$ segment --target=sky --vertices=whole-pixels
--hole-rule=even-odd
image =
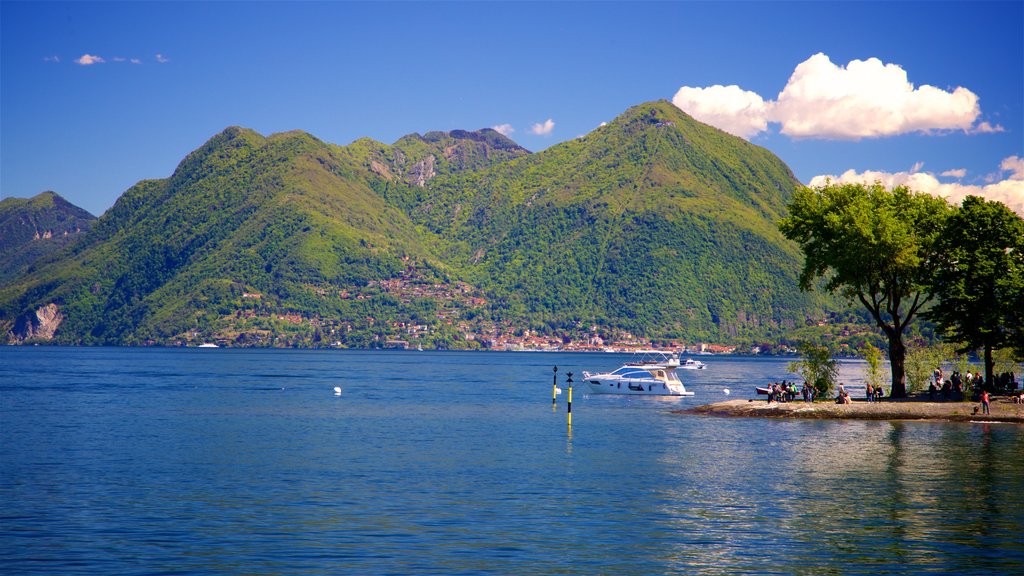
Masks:
[[[968,193],[1000,200],[1024,214],[1024,2],[412,2],[24,2],[0,1],[0,198],[29,197],[50,189],[98,216],[139,180],[168,177],[187,154],[230,125],[244,126],[265,134],[298,129],[341,146],[366,136],[388,144],[411,132],[494,127],[534,152],[583,135],[638,104],[663,98],[695,117],[778,154],[803,184],[863,180],[905,185],[958,202]]]

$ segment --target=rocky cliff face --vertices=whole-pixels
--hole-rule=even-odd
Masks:
[[[56,304],[51,303],[37,309],[33,312],[24,314],[16,320],[14,327],[9,336],[14,341],[20,343],[31,340],[51,340],[64,319],[63,315]]]

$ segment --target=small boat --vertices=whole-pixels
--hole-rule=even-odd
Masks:
[[[680,366],[679,356],[674,353],[655,351],[639,352],[637,361],[626,363],[612,372],[600,373],[591,373],[586,370],[582,373],[592,393],[607,394],[678,396],[693,396],[693,392],[687,391],[675,372]]]
[[[689,369],[693,370],[700,369],[706,369],[707,365],[700,361],[694,360],[691,358],[687,358],[678,366],[682,369]]]
[[[212,343],[203,343],[198,346],[198,348],[218,348],[220,347],[216,344]]]

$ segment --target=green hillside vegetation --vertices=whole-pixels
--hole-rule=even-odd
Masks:
[[[96,218],[86,211],[71,204],[55,192],[47,191],[28,199],[8,198],[0,202],[0,285],[27,272],[36,262],[76,240],[91,228]]]
[[[486,287],[505,306],[495,309],[496,319],[526,318],[540,328],[556,329],[591,324],[690,340],[726,338],[781,331],[801,322],[817,303],[795,289],[800,256],[794,245],[785,241],[775,226],[797,182],[784,164],[766,150],[699,123],[665,101],[638,106],[588,136],[481,171],[465,172],[430,182],[431,196],[411,210],[412,219],[433,233],[433,245],[442,258],[465,271],[470,282]]]
[[[16,320],[51,302],[60,306],[63,317],[55,342],[82,344],[192,343],[213,340],[234,345],[383,346],[390,340],[407,340],[433,348],[477,346],[500,333],[528,329],[566,339],[584,337],[594,328],[608,338],[627,332],[648,338],[723,341],[775,337],[822,314],[824,302],[797,289],[800,254],[775,228],[797,183],[786,166],[766,150],[697,122],[665,101],[637,106],[591,134],[533,155],[493,130],[412,133],[389,146],[364,138],[344,147],[327,144],[301,131],[264,137],[248,129],[229,128],[186,157],[168,179],[142,181],[127,191],[81,240],[0,288],[0,328],[13,340]]]

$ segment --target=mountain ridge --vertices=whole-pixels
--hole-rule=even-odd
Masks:
[[[23,274],[38,262],[72,242],[91,228],[96,220],[95,216],[72,204],[54,191],[45,191],[31,198],[7,198],[0,201],[0,285]]]
[[[82,240],[67,248],[63,259],[0,287],[0,319],[10,340],[19,341],[14,322],[50,304],[59,306],[64,321],[52,340],[67,343],[172,343],[204,338],[242,345],[317,345],[380,346],[390,340],[414,339],[433,347],[477,346],[504,331],[525,329],[576,338],[592,332],[612,337],[626,333],[685,340],[765,337],[799,324],[822,308],[820,301],[797,290],[798,252],[774,227],[797,183],[788,167],[764,149],[697,122],[666,101],[639,104],[584,137],[533,154],[492,129],[409,134],[388,145],[364,138],[340,147],[298,130],[264,136],[240,126],[227,127],[185,157],[169,178],[142,181],[125,192]]]

